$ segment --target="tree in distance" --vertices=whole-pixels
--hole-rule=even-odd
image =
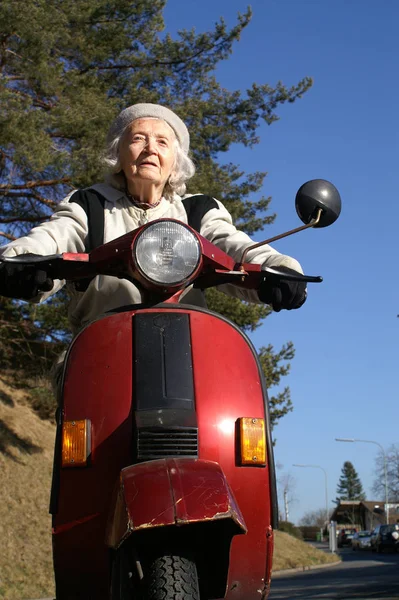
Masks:
[[[347,460],[342,467],[341,474],[337,488],[337,500],[342,501],[359,501],[365,499],[365,494],[359,477],[352,463]]]

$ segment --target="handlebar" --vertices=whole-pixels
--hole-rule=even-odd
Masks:
[[[47,272],[48,276],[53,279],[67,279],[72,281],[96,275],[101,273],[89,261],[89,255],[85,254],[69,254],[58,254],[45,256],[41,255],[27,254],[9,257],[0,257],[0,263],[9,263],[24,266],[29,270],[36,267]],[[268,267],[261,268],[259,264],[254,271],[255,264],[242,265],[244,270],[225,271],[217,270],[217,277],[220,283],[233,283],[249,288],[257,288],[262,278],[273,278],[277,280],[285,280],[310,283],[321,283],[324,279],[320,276],[310,276],[299,273],[293,274],[278,270],[278,268]],[[205,283],[202,276],[197,283],[199,288]],[[212,285],[217,285],[214,279],[212,277]],[[246,271],[245,266],[251,267]]]
[[[89,280],[98,275],[112,275],[132,281],[137,279],[125,261],[114,263],[115,251],[121,259],[120,253],[114,248],[105,252],[101,251],[102,255],[98,261],[96,255],[73,253],[56,254],[46,256],[30,254],[26,254],[10,257],[0,257],[0,267],[2,263],[18,265],[18,278],[24,277],[25,266],[27,277],[32,277],[32,271],[36,270],[46,274],[48,280],[64,279],[70,281]],[[258,264],[251,263],[235,265],[229,257],[230,270],[227,264],[222,265],[222,256],[219,261],[210,263],[205,261],[202,272],[198,273],[196,278],[186,283],[191,283],[197,288],[205,289],[224,284],[232,284],[250,290],[258,290],[264,280],[273,280],[277,282],[285,280],[310,283],[322,283],[322,277],[304,275],[300,273],[291,273],[272,267],[263,268]],[[159,290],[152,288],[153,292],[165,295],[165,290],[159,285]],[[47,282],[45,288],[38,286],[39,290],[45,291],[49,290]],[[9,295],[5,293],[0,291],[0,295]],[[100,247],[105,250],[107,245]]]

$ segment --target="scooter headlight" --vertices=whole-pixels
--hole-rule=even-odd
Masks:
[[[154,283],[164,285],[177,285],[183,283],[194,273],[200,261],[201,251],[199,240],[188,227],[179,222],[163,220],[154,223],[145,228],[137,237],[133,250],[133,257],[139,269],[144,277]]]

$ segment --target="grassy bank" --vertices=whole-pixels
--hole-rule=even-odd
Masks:
[[[48,512],[55,428],[53,424],[39,419],[29,406],[25,392],[13,388],[0,377],[0,538],[2,542],[2,549],[0,555],[0,597],[8,600],[47,597],[53,592],[51,545],[51,524]]]
[[[275,546],[273,562],[273,571],[302,567],[310,567],[312,566],[339,562],[339,557],[335,554],[327,553],[314,547],[311,545],[295,538],[287,533],[277,531],[275,538]]]

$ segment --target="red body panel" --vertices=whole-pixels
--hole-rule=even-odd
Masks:
[[[64,419],[69,421],[88,417],[92,424],[92,464],[89,468],[61,469],[58,510],[53,519],[53,550],[57,589],[57,599],[71,598],[78,578],[82,592],[82,598],[87,598],[83,592],[90,589],[95,599],[108,598],[108,579],[109,557],[104,541],[112,490],[122,468],[130,464],[132,438],[131,410],[132,370],[131,314],[122,313],[94,323],[84,330],[73,343],[67,361],[64,390]]]
[[[116,505],[114,528],[109,535],[114,544],[126,533],[123,503],[128,505],[129,522],[142,527],[146,524],[161,525],[212,518],[231,509],[235,500],[234,513],[238,515],[240,510],[248,530],[248,534],[235,536],[232,540],[227,598],[241,600],[261,599],[271,567],[272,536],[271,493],[268,467],[237,467],[235,456],[235,428],[238,417],[265,417],[262,387],[256,360],[250,347],[237,329],[218,316],[195,310],[169,308],[168,312],[186,312],[190,317],[190,323],[196,409],[199,432],[199,461],[179,459],[177,468],[172,459],[144,463],[122,472],[124,491]],[[81,598],[108,599],[109,570],[105,531],[115,487],[122,469],[130,465],[132,453],[132,328],[134,311],[109,316],[92,324],[79,335],[71,348],[67,365],[64,393],[64,420],[89,418],[92,424],[92,464],[87,468],[61,470],[58,512],[53,517],[53,540],[58,600]],[[152,490],[147,503],[137,503],[134,496],[135,479],[140,470],[140,487],[145,485]],[[157,475],[148,479],[146,475],[147,469],[158,469]],[[201,461],[216,463],[214,470]],[[158,307],[139,312],[159,312]],[[76,595],[76,580],[82,595]],[[233,493],[232,497],[225,491],[230,487]],[[167,462],[167,471],[161,464]]]
[[[171,458],[151,461],[131,466],[122,471],[115,510],[119,519],[112,519],[107,540],[108,545],[115,548],[132,532],[151,527],[151,528],[168,525],[184,525],[201,521],[227,518],[233,520],[237,525],[237,532],[246,532],[245,523],[221,469],[216,462],[185,458],[175,459]]]
[[[232,542],[228,592],[227,598],[245,600],[261,597],[257,590],[263,589],[266,575],[266,534],[271,524],[271,494],[268,468],[235,466],[235,423],[239,417],[264,417],[264,403],[261,382],[256,362],[249,346],[239,331],[221,319],[197,311],[190,314],[193,356],[195,368],[194,373],[197,415],[200,434],[200,459],[218,461],[231,487],[248,529],[248,535],[234,537]]]

